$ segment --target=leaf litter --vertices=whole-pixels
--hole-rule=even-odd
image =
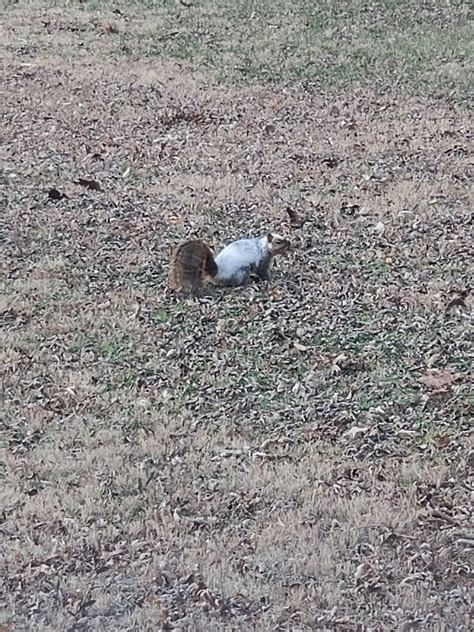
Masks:
[[[472,434],[471,366],[472,296],[462,295],[467,309],[444,311],[448,292],[472,285],[472,241],[469,229],[468,154],[469,116],[460,106],[368,91],[329,93],[300,88],[213,88],[180,67],[143,60],[132,63],[113,49],[113,56],[80,68],[64,59],[30,57],[35,73],[25,78],[13,56],[5,63],[5,186],[2,179],[5,292],[2,308],[4,417],[1,439],[6,456],[2,465],[1,594],[4,605],[0,626],[63,629],[411,629],[469,629],[472,538]],[[288,235],[294,248],[276,264],[273,281],[233,291],[210,288],[201,298],[182,299],[166,288],[168,260],[177,242],[190,235],[204,238],[215,248],[240,235],[259,234],[271,228]],[[77,196],[68,187],[86,174],[103,189],[99,197],[88,184]],[[61,204],[49,204],[43,193],[53,174]],[[75,30],[65,32],[72,46],[79,47]]]
[[[438,369],[428,369],[426,373],[421,377],[420,376],[420,381],[426,386],[430,388],[436,392],[440,392],[448,390],[451,385],[453,384],[454,378],[453,374],[447,369],[442,370]]]

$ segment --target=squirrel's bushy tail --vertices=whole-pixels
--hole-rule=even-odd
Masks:
[[[211,250],[202,240],[189,240],[179,245],[175,251],[173,256],[170,273],[170,285],[172,289],[194,291],[200,288],[203,284],[207,276],[213,277],[216,276],[218,269]]]

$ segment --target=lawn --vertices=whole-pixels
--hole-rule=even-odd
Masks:
[[[472,624],[472,553],[474,545],[472,455],[473,264],[472,167],[472,10],[468,2],[256,0],[252,1],[49,2],[21,1],[1,4],[0,38],[2,55],[1,277],[0,566],[0,632],[23,630],[355,631],[468,630]],[[199,297],[180,296],[167,288],[170,256],[180,240],[202,238],[216,250],[237,237],[263,234],[270,229],[291,240],[291,252],[277,259],[271,281],[236,289],[209,288]]]

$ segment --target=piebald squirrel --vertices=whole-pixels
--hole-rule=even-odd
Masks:
[[[247,284],[251,274],[256,274],[261,280],[268,280],[271,264],[275,255],[286,252],[289,248],[289,241],[274,233],[269,233],[262,237],[240,239],[229,244],[214,258],[213,253],[207,244],[200,240],[193,240],[187,241],[178,246],[173,256],[170,277],[171,288],[195,291],[201,287],[205,281],[211,279],[216,285],[233,286],[239,286]]]

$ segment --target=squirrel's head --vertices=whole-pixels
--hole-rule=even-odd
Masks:
[[[288,240],[279,235],[275,233],[268,233],[267,236],[268,248],[269,252],[273,255],[280,254],[286,252],[290,248],[290,244]]]

